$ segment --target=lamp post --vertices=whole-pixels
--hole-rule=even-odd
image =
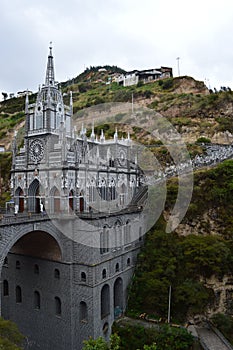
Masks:
[[[171,284],[169,287],[169,291],[168,306],[168,320],[167,318],[168,325],[170,323],[170,319],[171,309]]]

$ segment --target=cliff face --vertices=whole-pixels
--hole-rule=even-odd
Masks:
[[[228,144],[233,142],[233,125],[232,121],[233,111],[233,93],[228,90],[215,93],[210,93],[203,82],[199,82],[189,77],[183,77],[155,82],[141,86],[135,86],[127,88],[120,87],[115,83],[109,86],[105,84],[106,79],[96,79],[93,74],[84,82],[77,78],[76,83],[68,83],[64,85],[64,92],[73,91],[74,109],[79,110],[94,104],[114,101],[131,102],[131,97],[133,92],[135,102],[152,109],[164,115],[177,129],[182,135],[186,143],[195,143],[200,137],[204,137],[215,143],[224,143]],[[193,199],[186,217],[175,231],[181,239],[192,235],[204,237],[212,236],[219,237],[223,242],[233,246],[233,225],[232,220],[233,204],[232,200],[233,196],[233,168],[230,164],[219,170],[206,170],[197,175],[194,186]],[[204,276],[200,270],[199,279],[205,286],[213,291],[214,301],[206,310],[209,315],[218,312],[223,312],[233,315],[233,280],[231,267],[227,265],[220,275],[213,273],[209,276]],[[24,99],[11,99],[0,104],[0,143],[5,145],[6,149],[10,149],[15,130],[19,131],[19,144],[24,125],[24,118],[23,114],[24,104]],[[1,182],[7,183],[8,172],[1,176]],[[165,208],[164,217],[168,215],[169,209]],[[140,131],[140,142],[145,137]],[[184,286],[185,292],[191,293],[189,289]],[[30,96],[30,104],[36,97]],[[141,125],[142,130],[148,121]],[[167,281],[172,273],[168,271],[170,275],[166,277]],[[3,192],[7,192],[6,185]],[[162,158],[166,153],[162,152]],[[0,166],[2,161],[0,156]]]

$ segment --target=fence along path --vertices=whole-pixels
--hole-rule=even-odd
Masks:
[[[199,337],[200,342],[204,350],[233,350],[233,348],[230,344],[223,336],[220,332],[216,332],[213,330],[209,328],[199,327],[195,327]]]

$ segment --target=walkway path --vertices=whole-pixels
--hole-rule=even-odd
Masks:
[[[197,332],[202,346],[203,346],[204,350],[232,350],[233,348],[233,347],[224,342],[215,332],[208,328],[199,327],[195,327]]]

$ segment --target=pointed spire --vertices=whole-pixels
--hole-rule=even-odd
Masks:
[[[92,129],[91,136],[91,140],[94,141],[95,139],[94,125],[94,120],[92,123]]]
[[[101,132],[100,141],[103,142],[105,141],[105,138],[103,129],[101,129]]]
[[[80,132],[80,136],[84,137],[82,136],[86,135],[86,128],[84,128],[84,124],[82,123],[81,131]]]
[[[48,58],[46,74],[45,85],[47,86],[51,85],[53,86],[55,82],[54,67],[52,51],[52,42],[50,42],[50,46],[49,48],[50,50]]]
[[[114,140],[117,141],[118,139],[118,132],[116,127],[114,135]]]

